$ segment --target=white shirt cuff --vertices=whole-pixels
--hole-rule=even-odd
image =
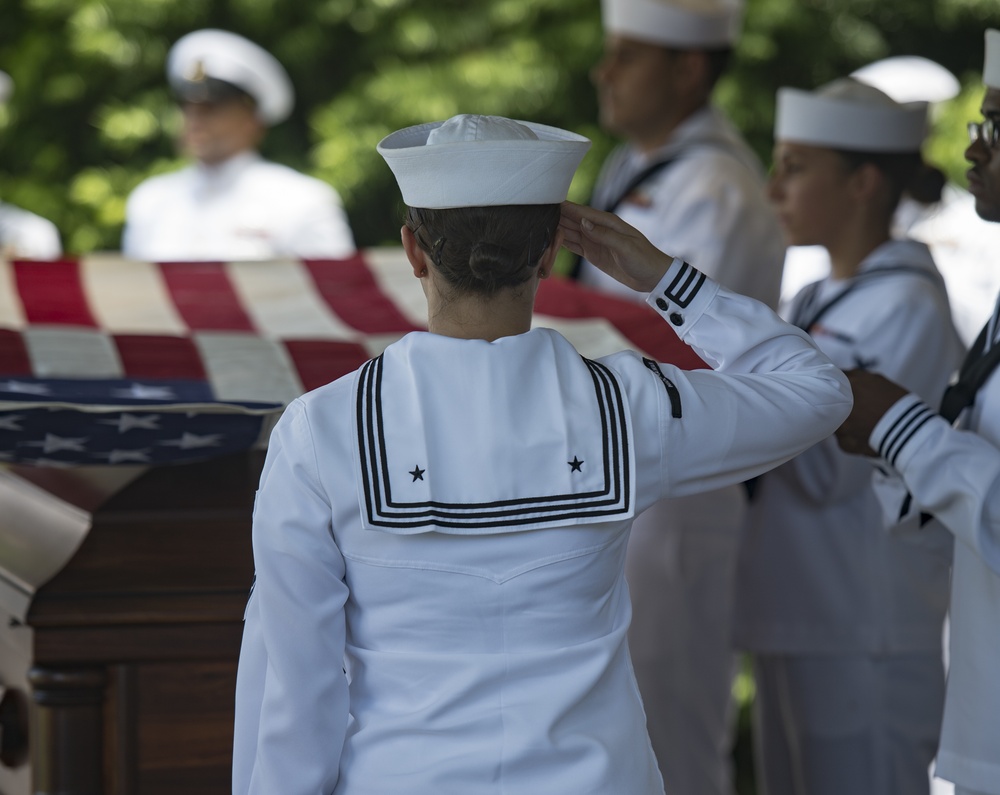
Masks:
[[[918,447],[920,438],[929,431],[928,424],[936,418],[942,422],[947,422],[913,393],[899,399],[883,416],[875,426],[869,439],[870,446],[891,466],[899,471],[909,456],[910,451]]]

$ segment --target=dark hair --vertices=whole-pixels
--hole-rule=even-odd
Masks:
[[[733,51],[731,47],[724,48],[704,50],[708,60],[709,74],[709,89],[713,89],[722,76],[728,69]]]
[[[672,55],[677,55],[690,52],[700,52],[705,56],[707,64],[707,81],[705,88],[710,94],[728,68],[732,57],[733,49],[728,46],[721,48],[688,48],[664,46],[665,50]]]
[[[846,162],[850,170],[854,170],[867,163],[871,163],[883,173],[889,187],[889,205],[887,209],[891,217],[905,192],[920,204],[932,204],[941,200],[946,177],[940,170],[925,163],[918,152],[905,153],[863,152],[840,150],[835,150]]]
[[[553,239],[560,218],[560,206],[556,204],[538,205],[495,206],[434,209],[408,207],[404,223],[413,233],[421,249],[429,254],[438,271],[457,292],[490,296],[502,289],[522,284],[534,275],[539,261]]]

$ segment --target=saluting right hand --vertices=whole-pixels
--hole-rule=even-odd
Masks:
[[[567,201],[562,203],[561,210],[560,228],[564,234],[563,245],[572,252],[585,258],[601,270],[626,286],[642,292],[648,292],[655,288],[672,263],[672,258],[654,247],[639,231],[612,214]]]

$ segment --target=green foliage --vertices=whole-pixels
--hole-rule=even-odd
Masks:
[[[8,107],[0,110],[0,197],[55,220],[71,253],[118,248],[126,195],[146,176],[181,166],[173,144],[179,121],[165,84],[163,66],[168,47],[185,32],[203,27],[219,27],[245,35],[270,50],[285,64],[297,88],[297,106],[291,119],[271,131],[265,143],[264,155],[328,180],[343,194],[359,243],[369,245],[396,241],[400,217],[399,199],[389,171],[373,149],[379,139],[396,128],[465,112],[495,113],[573,128],[595,140],[574,184],[571,197],[584,201],[613,142],[598,128],[596,103],[588,72],[601,53],[599,0],[279,0],[0,0],[0,68],[12,74],[18,90]],[[775,90],[782,84],[810,88],[843,75],[874,59],[894,54],[923,54],[946,66],[962,78],[966,91],[941,110],[927,155],[960,181],[963,173],[964,122],[977,116],[984,27],[1000,25],[997,0],[749,0],[745,35],[716,97],[767,161],[770,152]]]

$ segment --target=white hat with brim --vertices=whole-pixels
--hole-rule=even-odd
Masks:
[[[983,74],[983,82],[988,88],[1000,89],[1000,30],[994,29],[987,29],[985,33],[985,56]]]
[[[684,2],[665,0],[602,0],[603,27],[606,32],[645,42],[676,48],[725,48],[733,46],[738,40],[742,28],[743,6],[741,0],[691,0]]]
[[[13,81],[9,75],[6,72],[0,71],[0,104],[4,104],[13,93]]]
[[[894,56],[873,62],[851,73],[851,77],[875,87],[899,103],[919,101],[934,102],[946,101],[958,95],[962,87],[954,74],[940,64],[920,56]]]
[[[587,138],[555,127],[493,116],[460,115],[448,120],[409,127],[390,134],[378,144],[377,149],[394,174],[405,204],[411,207],[433,209],[490,206],[556,204],[565,200],[577,167],[591,145]]]
[[[876,88],[848,78],[836,81],[814,92],[785,88],[778,89],[775,129],[775,140],[850,151],[896,153],[919,152],[927,132],[927,102],[897,103]]]
[[[288,117],[293,106],[294,94],[291,82],[284,68],[270,53],[247,39],[226,31],[207,29],[188,34],[177,41],[168,55],[167,74],[170,84],[182,99],[208,80],[215,80],[234,86],[255,100],[258,118],[267,125],[274,125]]]

